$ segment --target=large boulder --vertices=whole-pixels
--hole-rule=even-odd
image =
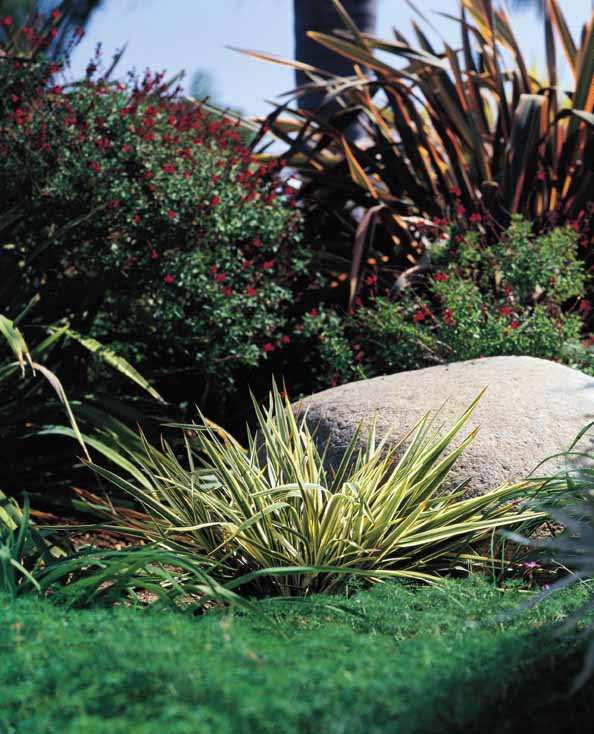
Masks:
[[[309,427],[317,427],[317,439],[320,446],[329,442],[327,463],[335,468],[359,421],[369,422],[375,415],[379,437],[391,429],[395,440],[408,432],[425,412],[438,410],[447,399],[441,416],[448,426],[459,417],[483,388],[488,387],[461,436],[476,426],[481,426],[478,435],[457,462],[450,477],[450,485],[471,477],[469,495],[482,493],[507,481],[525,478],[545,457],[566,449],[579,431],[594,418],[594,379],[578,371],[553,362],[529,357],[501,356],[448,364],[351,383],[315,394],[295,404],[298,410],[307,409]],[[559,469],[562,462],[558,460],[546,464],[546,474]],[[580,446],[591,448],[591,442]]]

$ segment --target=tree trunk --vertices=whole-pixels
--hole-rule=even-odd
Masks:
[[[347,59],[308,38],[306,34],[311,30],[329,34],[337,28],[344,28],[344,24],[330,0],[294,0],[294,17],[295,59],[340,76],[349,76],[354,74],[353,64]],[[361,31],[368,33],[376,33],[377,0],[342,0],[343,6]],[[297,100],[300,108],[312,111],[318,110],[325,94],[314,90],[307,92]],[[304,72],[296,71],[296,83],[300,86],[310,81]]]

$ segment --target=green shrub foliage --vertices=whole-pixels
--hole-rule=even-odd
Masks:
[[[230,398],[238,374],[263,362],[286,341],[287,317],[297,285],[307,271],[308,258],[300,236],[300,215],[274,180],[275,165],[256,165],[234,122],[186,100],[159,74],[130,75],[126,83],[111,81],[101,70],[100,50],[82,80],[66,84],[59,64],[42,59],[48,36],[28,26],[15,32],[0,61],[0,188],[3,204],[0,269],[3,285],[2,308],[13,319],[33,297],[40,303],[28,312],[25,325],[46,324],[64,316],[76,328],[114,348],[154,378],[168,372],[191,374],[195,401],[209,393]]]
[[[313,344],[317,344],[318,380],[320,385],[442,363],[498,355],[529,355],[547,359],[572,361],[576,356],[568,347],[576,344],[584,366],[588,363],[587,352],[579,346],[582,317],[589,309],[589,303],[581,298],[585,285],[585,269],[578,257],[577,234],[570,228],[559,228],[538,236],[533,235],[530,223],[516,217],[495,247],[488,247],[483,243],[480,222],[463,237],[445,231],[433,241],[426,240],[425,265],[412,270],[408,278],[403,275],[400,293],[377,292],[365,306],[361,303],[349,314],[341,316],[336,310],[320,309],[308,314],[302,334]]]

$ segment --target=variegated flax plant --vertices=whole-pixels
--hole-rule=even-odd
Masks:
[[[145,507],[146,515],[114,512],[113,520],[172,552],[192,552],[208,562],[208,571],[231,588],[234,577],[246,594],[296,596],[341,589],[352,575],[377,580],[395,577],[431,581],[453,568],[488,562],[473,549],[473,544],[490,536],[496,529],[537,520],[541,516],[522,501],[539,488],[524,482],[504,485],[482,496],[470,497],[465,483],[443,491],[453,464],[474,438],[476,430],[460,436],[479,398],[475,400],[451,428],[439,431],[435,418],[425,414],[410,434],[395,445],[386,437],[377,441],[373,423],[361,447],[361,428],[354,434],[336,471],[328,469],[304,414],[295,415],[289,402],[274,386],[267,406],[255,406],[258,431],[249,435],[247,448],[209,420],[178,426],[184,433],[187,454],[183,463],[166,444],[161,451],[146,444],[146,456],[122,456],[119,474],[97,465],[95,470]],[[104,506],[107,516],[114,511]]]

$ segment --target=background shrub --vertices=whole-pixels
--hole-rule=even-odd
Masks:
[[[19,30],[0,61],[0,186],[4,209],[1,233],[2,310],[12,319],[32,304],[20,326],[26,331],[66,318],[74,329],[97,338],[141,368],[172,401],[182,394],[193,404],[198,402],[215,412],[233,396],[238,376],[262,364],[287,341],[287,320],[297,288],[307,273],[309,258],[300,233],[301,218],[274,181],[275,163],[257,166],[239,134],[238,123],[219,117],[184,99],[162,75],[129,76],[127,83],[114,82],[101,72],[101,51],[88,67],[86,77],[69,85],[63,81],[61,64],[44,60],[42,54],[52,32],[28,27]],[[69,380],[82,387],[102,376],[97,366],[76,352]]]
[[[586,369],[591,368],[591,356],[579,343],[583,315],[589,313],[589,303],[580,296],[584,291],[586,278],[584,264],[578,259],[578,236],[572,228],[559,228],[538,236],[533,236],[531,224],[516,217],[496,244],[490,246],[480,225],[469,231],[463,237],[447,231],[433,241],[428,240],[424,266],[413,269],[399,280],[399,291],[379,293],[373,275],[368,278],[375,293],[365,305],[359,300],[352,312],[341,314],[335,309],[321,308],[306,316],[302,337],[307,339],[312,349],[312,369],[316,372],[319,386],[442,363],[498,355],[527,355],[577,364]]]

